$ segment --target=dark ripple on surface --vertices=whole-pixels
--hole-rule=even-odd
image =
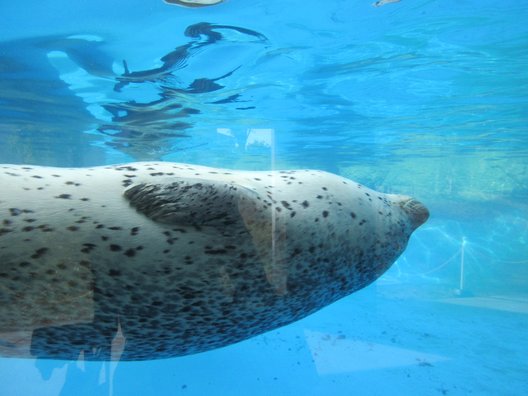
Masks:
[[[50,134],[50,140],[56,140],[57,136],[46,124],[49,114],[53,114],[53,128],[71,135],[83,130],[89,132],[104,144],[138,159],[156,159],[174,150],[174,139],[191,138],[190,130],[195,126],[192,118],[203,114],[202,105],[224,105],[241,101],[239,93],[222,94],[232,76],[243,66],[242,61],[238,64],[228,61],[207,58],[217,55],[219,46],[225,46],[227,51],[237,50],[236,45],[257,45],[256,50],[268,41],[265,36],[255,31],[241,27],[200,22],[189,26],[184,31],[184,36],[191,40],[187,43],[179,46],[159,58],[160,66],[141,70],[132,70],[133,59],[122,60],[124,72],[119,76],[111,67],[117,60],[105,51],[105,42],[98,36],[64,36],[42,37],[0,43],[3,67],[0,71],[2,94],[5,103],[0,110],[0,114],[6,124],[19,125],[32,135]],[[79,88],[62,77],[71,72],[72,66],[80,70],[86,81],[77,81]],[[192,62],[205,63],[212,66],[205,70],[193,67]],[[24,94],[15,88],[20,84],[28,81]],[[197,99],[197,95],[207,95],[202,99]]]

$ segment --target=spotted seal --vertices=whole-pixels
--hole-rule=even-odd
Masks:
[[[77,359],[81,352],[87,360],[142,360],[186,355],[228,345],[298,320],[376,280],[403,251],[412,232],[429,218],[426,207],[410,197],[380,193],[340,176],[317,170],[238,171],[175,163],[161,162],[71,169],[33,166],[0,165],[0,354],[4,356],[32,356],[42,358]],[[117,333],[125,340],[119,358],[111,352]]]

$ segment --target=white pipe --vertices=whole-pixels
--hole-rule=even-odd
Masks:
[[[466,238],[464,236],[462,240],[461,251],[460,271],[460,280],[459,289],[461,293],[463,291],[464,283],[464,254],[466,242]]]

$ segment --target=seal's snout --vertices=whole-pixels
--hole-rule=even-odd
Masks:
[[[408,198],[401,201],[400,205],[402,208],[409,216],[410,221],[414,229],[425,223],[429,217],[429,211],[424,204],[413,198],[408,197]]]

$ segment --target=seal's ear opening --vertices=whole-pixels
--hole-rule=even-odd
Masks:
[[[220,3],[224,1],[225,0],[164,0],[166,3],[171,4],[178,5],[186,7],[201,7],[215,5]]]

